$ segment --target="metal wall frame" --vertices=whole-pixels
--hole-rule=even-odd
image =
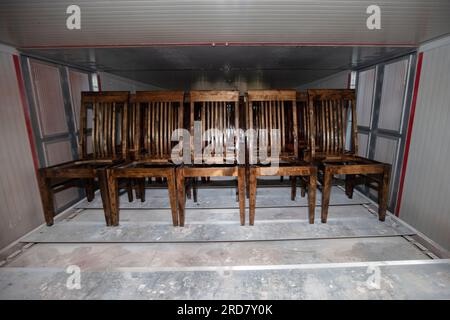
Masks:
[[[359,76],[360,72],[375,68],[375,85],[371,108],[371,120],[370,127],[358,125],[358,133],[368,134],[368,139],[367,152],[366,156],[370,159],[374,159],[375,155],[376,142],[378,137],[390,139],[394,139],[398,142],[395,161],[392,165],[391,180],[391,187],[392,193],[388,205],[389,210],[393,213],[397,203],[397,194],[399,186],[402,165],[404,156],[407,128],[414,82],[416,68],[417,52],[414,52],[405,56],[401,56],[394,59],[388,60],[357,70],[358,74],[356,82],[356,89],[358,89]],[[386,65],[400,61],[408,58],[407,72],[402,104],[402,113],[399,131],[383,129],[379,127],[379,123],[384,73]],[[371,193],[368,187],[361,185],[358,189],[373,200],[377,200],[377,196]]]
[[[36,147],[39,164],[39,167],[44,167],[49,165],[46,160],[45,151],[45,145],[53,142],[70,141],[71,150],[73,159],[78,159],[78,141],[79,130],[76,128],[74,110],[72,104],[69,79],[69,68],[84,73],[88,75],[90,91],[93,88],[92,79],[90,71],[69,66],[62,65],[56,62],[53,62],[46,59],[42,59],[20,54],[20,60],[21,66],[28,103],[33,133],[34,142]],[[64,106],[64,113],[66,118],[68,131],[67,133],[48,135],[42,138],[39,126],[39,121],[36,109],[37,108],[31,71],[31,59],[41,63],[50,65],[54,67],[58,68],[61,84],[60,82]],[[78,189],[79,196],[56,210],[58,213],[63,211],[86,196],[83,189]]]

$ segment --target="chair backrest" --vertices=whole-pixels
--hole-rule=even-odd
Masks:
[[[272,137],[270,133],[271,129],[278,129],[280,134],[276,142],[281,158],[286,157],[298,157],[298,135],[296,97],[296,90],[254,90],[247,93],[247,129],[255,129],[257,135],[256,140],[252,145],[248,145],[249,153],[253,153],[252,148],[260,149],[260,142],[262,141],[269,151],[272,147]]]
[[[298,132],[298,139],[299,153],[304,153],[308,151],[309,141],[310,140],[309,133],[309,121],[308,104],[308,100],[307,91],[297,92],[296,95],[297,114]]]
[[[239,91],[212,91],[203,90],[199,91],[190,91],[190,121],[191,143],[191,152],[193,163],[198,163],[197,156],[194,151],[194,127],[195,121],[201,121],[201,130],[202,136],[209,142],[210,156],[217,162],[225,161],[231,159],[236,160],[238,156],[236,147],[238,146],[237,136],[239,127]],[[218,129],[221,134],[213,134],[212,129]],[[208,142],[202,142],[202,150],[206,143]]]
[[[90,157],[94,159],[119,159],[127,157],[127,147],[128,113],[129,92],[125,91],[112,91],[108,92],[81,92],[80,122],[79,157],[83,159]],[[92,129],[92,155],[88,155],[87,148],[87,141],[90,129]],[[88,116],[89,109],[92,111],[92,117]]]
[[[136,145],[134,157],[137,159],[160,160],[170,160],[172,148],[175,143],[171,141],[172,134],[174,130],[183,128],[183,113],[184,91],[138,91],[135,98],[136,110],[136,116],[134,120],[135,135],[134,140]]]
[[[325,158],[329,156],[350,155],[355,155],[358,153],[357,146],[357,132],[355,91],[351,89],[316,89],[307,91],[308,97],[308,107],[311,118],[310,139],[310,149],[312,158]],[[351,134],[350,149],[346,150],[347,129],[349,118],[351,116]]]

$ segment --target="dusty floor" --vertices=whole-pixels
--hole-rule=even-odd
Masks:
[[[104,226],[102,210],[96,208],[97,202],[79,204],[51,227],[43,226],[21,240],[27,245],[16,256],[10,258],[0,270],[0,299],[296,299],[450,299],[450,261],[445,259],[432,259],[427,249],[410,241],[416,232],[390,215],[383,224],[369,208],[367,199],[359,195],[348,201],[338,187],[333,191],[328,224],[322,224],[318,218],[313,226],[308,224],[306,202],[299,197],[296,202],[290,203],[288,188],[261,188],[255,226],[241,226],[233,189],[225,190],[199,190],[199,204],[190,203],[186,215],[187,225],[183,228],[173,228],[164,190],[153,189],[147,190],[147,200],[144,204],[122,202],[120,227],[108,228]],[[80,269],[79,289],[70,289],[74,279],[69,266]],[[321,213],[317,207],[316,218]]]

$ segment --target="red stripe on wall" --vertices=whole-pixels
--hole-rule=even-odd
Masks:
[[[33,137],[32,128],[30,117],[27,100],[26,98],[25,91],[24,83],[21,71],[19,59],[18,55],[13,54],[13,58],[16,75],[19,91],[23,112],[24,114],[26,127],[30,146],[34,165],[35,170],[37,171],[39,167],[39,164],[37,155],[36,148]]]
[[[415,113],[418,93],[420,80],[423,57],[423,52],[420,52],[418,57],[415,80],[414,85],[413,98],[412,98],[410,114],[408,124],[404,156],[403,161],[400,179],[396,210],[394,215],[399,216],[403,191],[409,153],[411,139],[413,127]]]

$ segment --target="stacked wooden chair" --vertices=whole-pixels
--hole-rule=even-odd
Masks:
[[[239,91],[190,91],[190,129],[191,139],[190,144],[191,164],[184,164],[177,168],[177,181],[178,199],[179,225],[184,227],[185,217],[185,184],[186,178],[193,178],[225,176],[237,177],[238,187],[238,196],[240,212],[240,225],[245,225],[245,168],[244,163],[239,163],[239,146],[245,144],[239,129]],[[210,158],[205,159],[203,155],[204,151],[209,151]],[[198,130],[195,127],[195,121],[200,121]],[[200,145],[200,151],[194,144]]]
[[[254,225],[255,216],[257,177],[262,176],[290,176],[292,183],[292,192],[291,199],[295,199],[296,177],[307,180],[308,190],[309,223],[314,223],[316,192],[316,184],[317,168],[300,159],[298,137],[298,123],[296,101],[296,92],[292,90],[256,90],[248,92],[246,116],[247,122],[247,129],[253,130],[254,135],[247,136],[247,140],[250,200],[249,213],[249,224]],[[261,159],[260,155],[264,149],[274,151],[278,154],[267,155],[266,159]],[[277,129],[279,135],[269,133],[273,129]],[[278,162],[274,167],[274,162]]]
[[[150,92],[137,92],[135,98],[135,116],[132,123],[134,138],[133,159],[114,167],[108,168],[107,172],[109,196],[110,200],[111,223],[115,226],[119,224],[119,180],[131,180],[138,183],[137,196],[144,202],[145,196],[145,179],[154,177],[165,178],[167,182],[173,225],[177,227],[178,223],[176,192],[175,164],[171,160],[171,154],[174,143],[171,139],[173,131],[183,127],[183,111],[184,91],[154,91]]]
[[[306,116],[311,118],[309,131],[310,135],[309,139],[310,143],[307,159],[318,166],[322,179],[322,202],[321,221],[325,223],[327,219],[333,175],[346,175],[346,194],[351,197],[355,185],[364,183],[378,190],[379,220],[384,221],[386,214],[390,175],[390,165],[357,156],[358,152],[355,95],[354,90],[346,89],[318,89],[307,91],[308,99],[308,112]],[[351,138],[347,147],[347,123],[350,117],[351,123]]]
[[[73,187],[81,187],[85,189],[88,201],[93,201],[96,187],[96,180],[98,180],[107,225],[111,225],[108,201],[107,181],[105,173],[102,169],[119,163],[125,160],[127,156],[128,105],[129,97],[129,92],[116,91],[118,92],[82,92],[81,109],[80,113],[79,160],[64,163],[40,169],[38,178],[45,219],[48,226],[52,225],[54,220],[54,193]],[[92,153],[88,153],[88,133],[92,129]],[[92,110],[92,120],[89,126],[88,109]]]

